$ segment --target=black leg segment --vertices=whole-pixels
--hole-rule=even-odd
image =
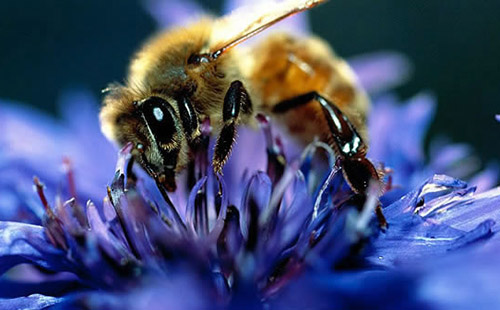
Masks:
[[[371,179],[380,183],[380,178],[378,172],[371,162],[366,157],[367,148],[361,137],[354,126],[347,117],[340,109],[327,99],[318,93],[314,91],[281,102],[274,106],[273,113],[285,113],[291,110],[313,102],[320,105],[330,130],[333,144],[331,145],[337,154],[343,173],[345,179],[357,196],[366,197],[368,187]],[[377,217],[381,227],[386,227],[387,223],[381,211],[380,205],[376,210]]]
[[[179,96],[181,97],[176,98],[177,100],[179,110],[180,118],[188,140],[194,139],[193,134],[197,135],[199,128],[199,122],[197,114],[192,104],[188,98],[184,96]]]
[[[239,81],[233,81],[231,84],[224,98],[223,113],[223,121],[224,123],[216,143],[213,159],[213,166],[215,174],[220,174],[224,165],[226,162],[231,152],[236,136],[236,126],[241,112],[246,113],[251,113],[252,107],[250,99],[248,94],[242,83]]]
[[[335,144],[333,147],[337,151],[339,156],[344,157],[354,157],[366,154],[366,146],[354,126],[338,107],[336,106],[317,92],[313,91],[281,102],[274,106],[273,111],[275,113],[285,113],[291,110],[315,101],[320,104],[329,127]]]

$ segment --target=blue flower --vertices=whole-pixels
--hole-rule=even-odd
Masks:
[[[109,176],[113,174],[116,160],[116,151],[101,134],[98,122],[98,101],[86,91],[73,91],[63,94],[61,101],[63,121],[58,121],[30,108],[7,102],[0,102],[0,121],[4,133],[0,139],[0,167],[2,174],[0,181],[0,220],[9,220],[21,218],[37,224],[44,212],[33,195],[32,186],[26,181],[37,175],[46,182],[49,196],[54,196],[57,191],[83,200],[100,201],[106,193],[105,188],[109,181]],[[62,182],[61,173],[73,180]]]
[[[434,110],[433,97],[426,93],[418,95],[402,105],[385,91],[408,78],[412,68],[404,57],[396,53],[385,52],[357,57],[350,61],[375,101],[369,124],[371,140],[370,157],[388,169],[388,192],[381,198],[390,228],[381,232],[373,218],[376,197],[373,193],[361,210],[346,203],[350,193],[341,175],[314,165],[314,153],[325,146],[314,144],[301,151],[273,129],[272,120],[260,118],[261,131],[242,129],[221,183],[210,173],[209,146],[197,156],[208,168],[199,172],[192,185],[183,174],[178,191],[169,197],[140,170],[130,167],[130,146],[125,146],[116,158],[115,152],[99,132],[95,100],[85,92],[70,92],[62,99],[64,121],[60,122],[9,102],[0,104],[0,120],[4,131],[0,142],[0,309],[214,309],[263,309],[401,308],[405,309],[438,308],[494,308],[500,306],[497,278],[500,274],[498,233],[500,188],[488,189],[496,183],[497,174],[494,165],[470,180],[482,188],[479,193],[465,182],[439,173],[468,177],[477,171],[468,147],[437,142],[427,165],[422,150],[422,140]],[[188,7],[164,2],[148,1],[151,11],[167,24],[170,16],[177,16]],[[282,167],[276,158],[284,155],[289,161]],[[307,24],[302,15],[290,23]],[[31,192],[33,174],[35,195]]]
[[[392,95],[381,95],[376,98],[373,105],[373,113],[369,116],[370,148],[368,156],[373,159],[382,163],[393,172],[390,179],[394,189],[385,198],[392,201],[419,185],[435,173],[448,175],[465,180],[468,180],[471,186],[475,186],[480,192],[490,189],[498,183],[499,168],[496,163],[489,163],[483,171],[478,171],[481,165],[480,160],[475,156],[471,147],[465,144],[450,144],[443,137],[431,141],[429,160],[425,161],[424,148],[424,140],[426,132],[432,120],[436,104],[434,97],[428,93],[420,93],[402,104]]]

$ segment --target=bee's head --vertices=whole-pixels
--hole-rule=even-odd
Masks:
[[[148,143],[136,143],[137,153],[136,158],[146,171],[166,186],[167,190],[174,191],[176,187],[175,178],[175,174],[178,169],[178,161],[184,135],[176,112],[172,105],[166,100],[157,96],[153,96],[134,102],[137,115],[141,120],[146,132],[145,136]]]
[[[107,137],[122,146],[130,141],[134,146],[133,156],[135,160],[154,178],[165,186],[168,191],[174,191],[176,187],[175,176],[177,172],[187,164],[187,147],[184,134],[174,100],[160,95],[154,95],[138,100],[133,100],[125,94],[116,93],[108,94],[104,100],[104,105],[100,113],[101,125],[103,131]]]

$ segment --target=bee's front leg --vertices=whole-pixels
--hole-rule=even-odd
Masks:
[[[241,81],[236,81],[232,82],[225,96],[224,101],[222,115],[223,113],[223,125],[216,143],[212,162],[214,171],[217,174],[221,174],[223,166],[224,166],[231,152],[233,144],[234,144],[236,135],[236,126],[240,116],[240,112],[247,113],[251,111],[251,102],[248,94]]]

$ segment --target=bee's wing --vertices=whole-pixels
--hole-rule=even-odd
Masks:
[[[221,54],[240,43],[248,39],[280,21],[297,13],[310,9],[328,0],[291,0],[275,1],[267,1],[254,7],[242,7],[223,17],[215,22],[209,44],[209,52],[216,58]]]

